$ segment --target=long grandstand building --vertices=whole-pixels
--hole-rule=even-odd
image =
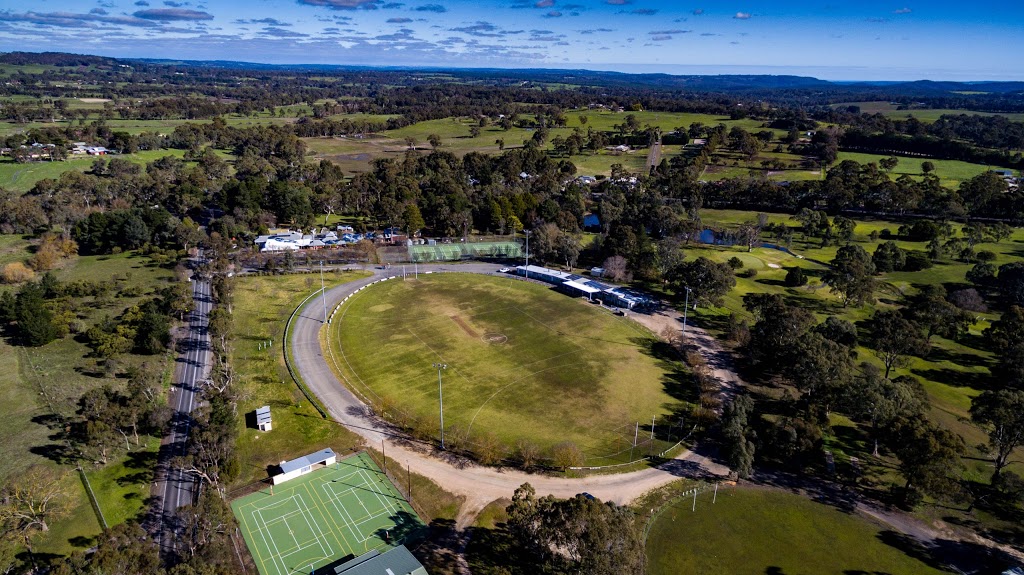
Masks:
[[[632,310],[648,307],[654,302],[650,298],[638,292],[600,282],[586,277],[557,270],[532,265],[530,266],[516,266],[515,273],[519,276],[544,282],[555,286],[559,291],[575,297],[585,297],[591,300],[597,300],[607,305]]]

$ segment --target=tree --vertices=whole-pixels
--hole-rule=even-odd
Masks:
[[[994,465],[995,469],[992,478],[993,485],[997,482],[1002,471],[1010,462],[1010,458],[1014,449],[1024,443],[1024,390],[1000,389],[998,390],[987,390],[973,400],[970,413],[973,420],[984,427],[988,433],[990,451],[995,454]]]
[[[674,291],[678,294],[683,294],[686,288],[692,290],[692,302],[707,305],[721,305],[724,295],[737,284],[732,268],[726,263],[716,263],[702,256],[695,260],[683,263],[673,270],[668,280]]]
[[[966,274],[966,280],[975,285],[981,288],[985,288],[995,284],[997,270],[993,264],[985,262],[981,262],[974,265]]]
[[[644,572],[645,558],[643,543],[635,526],[633,512],[627,507],[603,502],[581,494],[571,499],[561,500],[548,496],[537,499],[533,488],[527,483],[516,489],[511,504],[505,509],[508,516],[507,529],[521,551],[520,556],[528,559],[532,572],[581,573],[600,575],[639,575]]]
[[[892,369],[901,366],[908,355],[924,354],[928,348],[928,343],[920,336],[920,327],[904,318],[900,312],[890,309],[877,311],[872,319],[868,323],[870,338],[868,344],[882,361],[885,366],[884,378],[888,378]]]
[[[930,161],[923,161],[921,164],[921,169],[923,174],[930,174],[935,171],[935,166],[934,162]]]
[[[788,287],[799,287],[805,285],[808,281],[805,273],[801,267],[793,267],[788,269],[783,283]]]
[[[910,299],[910,304],[907,309],[910,318],[925,329],[927,341],[930,341],[933,335],[937,335],[954,340],[966,334],[974,320],[974,315],[960,309],[948,300],[945,288],[940,285],[927,285],[916,295]]]
[[[964,446],[962,438],[953,432],[940,428],[923,418],[901,419],[893,428],[893,432],[889,438],[889,446],[900,460],[900,470],[906,481],[904,489],[907,503],[914,490],[919,490],[937,497],[948,495],[955,482],[951,476],[962,466],[960,458]]]
[[[879,160],[879,165],[885,172],[889,173],[898,166],[899,162],[899,157],[892,156]]]
[[[22,538],[26,545],[31,549],[31,540],[35,534],[48,531],[51,523],[67,515],[71,508],[71,497],[61,472],[52,467],[36,464],[21,472],[15,480],[8,481],[0,490],[0,527],[3,533],[15,533]]]
[[[898,377],[891,380],[882,376],[881,372],[873,365],[864,362],[860,367],[862,375],[854,379],[843,395],[843,411],[854,419],[870,424],[870,433],[873,443],[873,455],[879,456],[879,445],[893,425],[902,420],[923,417],[928,407],[927,393],[917,379],[907,376]]]
[[[628,261],[624,257],[616,255],[606,259],[603,264],[604,276],[616,282],[627,282],[632,279],[632,275],[628,270]]]
[[[416,203],[409,203],[404,207],[402,218],[405,223],[405,227],[408,233],[412,236],[416,234],[426,226],[420,210]]]
[[[1024,306],[1024,262],[1010,262],[999,267],[998,279],[997,286],[1000,293],[1009,305]]]
[[[844,308],[851,303],[861,305],[872,300],[875,284],[873,277],[875,267],[866,251],[858,245],[850,245],[839,248],[836,256],[831,263],[831,269],[823,276],[823,281],[831,287],[831,291],[842,295]]]
[[[994,322],[982,333],[988,341],[988,347],[996,354],[997,362],[992,369],[993,376],[1008,387],[1019,389],[1024,389],[1024,309],[1013,305],[999,320]]]
[[[872,256],[872,261],[878,273],[887,273],[902,270],[906,264],[906,252],[902,249],[893,241],[887,241],[878,246]]]
[[[753,440],[757,436],[752,430],[751,418],[754,408],[754,401],[747,395],[740,395],[725,406],[722,421],[722,432],[726,442],[727,459],[730,467],[742,478],[746,478],[750,476],[753,470],[755,447]]]
[[[505,140],[501,138],[495,139],[495,143],[498,147],[499,151],[503,151],[505,147]]]
[[[573,268],[575,265],[581,250],[581,245],[579,239],[573,234],[562,232],[558,237],[556,241],[555,251],[558,253],[559,257],[565,261],[567,270]]]

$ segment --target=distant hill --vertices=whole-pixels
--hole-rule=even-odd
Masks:
[[[991,94],[1024,94],[1024,82],[958,82],[925,80],[902,82],[832,82],[811,77],[788,75],[708,75],[634,74],[604,71],[551,69],[451,68],[364,66],[321,64],[271,64],[222,60],[209,61],[127,58],[118,59],[96,56],[48,52],[42,53],[13,52],[0,55],[0,63],[20,65],[83,66],[111,66],[122,64],[240,70],[292,71],[299,73],[365,70],[430,74],[443,73],[461,79],[479,79],[611,87],[644,87],[663,90],[701,92],[751,92],[771,90],[811,90],[834,93],[865,94],[880,93],[913,97],[947,96],[960,93],[983,92]]]
[[[12,52],[8,53],[0,53],[0,64],[19,65],[43,65],[64,67],[75,66],[111,66],[118,63],[117,59],[105,57],[54,52],[33,53],[25,52]]]

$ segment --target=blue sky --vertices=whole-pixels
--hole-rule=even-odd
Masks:
[[[1024,4],[1021,0],[960,2],[908,0],[776,0],[735,0],[707,2],[639,0],[83,0],[0,0],[0,51],[62,51],[128,57],[238,60],[251,62],[413,66],[582,68],[631,72],[800,74],[835,80],[889,80],[938,79],[967,80],[1024,79]]]

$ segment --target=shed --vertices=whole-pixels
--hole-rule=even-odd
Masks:
[[[426,570],[404,545],[400,545],[382,553],[375,550],[358,557],[335,567],[333,573],[337,575],[428,575]]]
[[[256,427],[261,431],[270,431],[272,428],[271,415],[270,406],[262,406],[256,410]]]
[[[284,461],[279,464],[280,472],[271,478],[273,484],[276,485],[311,472],[316,468],[320,468],[335,463],[337,459],[336,455],[331,448],[327,449],[288,461]]]

